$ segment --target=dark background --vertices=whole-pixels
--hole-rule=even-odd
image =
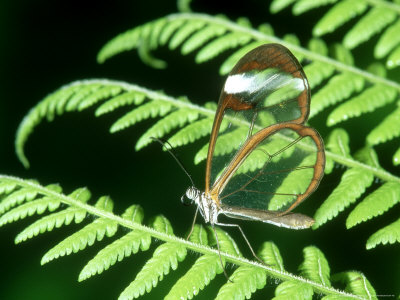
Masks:
[[[176,1],[47,1],[2,1],[0,5],[1,68],[0,135],[1,144],[0,151],[1,173],[9,175],[38,179],[42,184],[59,182],[67,193],[80,186],[87,186],[92,192],[94,200],[105,194],[111,195],[115,203],[114,212],[120,213],[131,204],[140,204],[144,207],[146,219],[162,213],[171,221],[177,235],[183,236],[191,225],[194,208],[181,206],[179,199],[189,183],[174,161],[155,144],[137,152],[133,151],[136,140],[154,123],[151,119],[122,132],[110,135],[108,131],[111,124],[123,114],[121,110],[98,119],[93,116],[94,109],[81,113],[67,114],[57,118],[51,125],[45,122],[38,126],[26,145],[26,152],[32,167],[26,171],[14,154],[14,138],[18,125],[26,113],[47,94],[74,80],[93,78],[106,78],[126,81],[156,90],[163,90],[171,96],[187,95],[194,102],[216,101],[223,82],[217,71],[222,57],[196,67],[193,55],[181,56],[178,51],[170,51],[165,48],[156,51],[154,55],[167,61],[169,65],[166,70],[155,70],[143,64],[134,51],[120,55],[102,65],[96,63],[96,54],[105,42],[127,29],[176,11]],[[20,245],[14,246],[14,236],[31,223],[32,217],[24,220],[0,229],[2,278],[0,286],[0,299],[117,299],[118,295],[132,280],[158,244],[154,242],[152,250],[131,256],[101,275],[81,283],[77,282],[78,274],[87,261],[109,242],[108,238],[78,254],[73,254],[40,267],[40,260],[45,252],[82,225],[72,225],[44,234]],[[345,231],[345,213],[316,231],[292,231],[257,223],[240,222],[255,249],[264,241],[273,240],[280,249],[287,269],[295,273],[303,258],[302,249],[308,245],[315,245],[324,252],[330,264],[332,273],[354,269],[362,271],[372,283],[379,294],[390,295],[399,292],[398,278],[399,272],[398,245],[382,247],[367,251],[364,246],[367,238],[379,228],[398,218],[398,207],[385,216]],[[231,17],[248,16],[255,25],[270,21],[279,36],[294,31],[307,41],[313,24],[321,14],[310,14],[303,18],[291,18],[288,11],[278,15],[269,15],[268,1],[253,1],[234,4],[230,1],[194,1],[194,10],[211,14],[224,13]],[[175,150],[199,186],[203,184],[204,164],[196,166],[192,163],[194,154],[206,142],[207,138],[188,146]],[[334,174],[324,178],[320,189],[298,210],[312,215],[336,184],[338,176],[343,170],[335,169]],[[178,278],[186,271],[198,255],[190,252],[185,261],[159,284],[153,293],[143,299],[161,299]],[[198,299],[211,299],[225,281],[223,274],[219,276],[199,295]],[[268,287],[258,292],[255,298],[266,299],[273,294],[275,283],[269,279]],[[311,123],[325,136],[324,115]],[[242,252],[251,257],[237,232],[229,231],[241,245]],[[359,141],[354,140],[351,146],[357,149]],[[383,162],[390,166],[388,155]],[[346,130],[354,130],[349,123]]]

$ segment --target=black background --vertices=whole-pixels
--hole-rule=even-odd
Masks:
[[[133,27],[177,11],[175,1],[20,1],[2,1],[0,5],[1,54],[0,147],[1,173],[39,180],[43,184],[59,182],[67,193],[80,186],[88,186],[95,199],[102,195],[111,195],[115,203],[114,211],[120,213],[132,203],[143,205],[146,220],[162,212],[171,222],[177,235],[183,236],[191,224],[194,208],[181,206],[179,199],[189,183],[174,161],[155,144],[138,152],[134,152],[134,145],[140,136],[154,121],[148,120],[122,132],[110,135],[108,131],[111,124],[123,114],[121,110],[100,118],[95,118],[92,109],[80,113],[66,114],[58,118],[51,124],[44,122],[38,126],[26,144],[26,152],[32,167],[27,170],[19,163],[14,152],[14,137],[19,124],[26,113],[47,94],[72,81],[91,78],[106,78],[126,81],[156,90],[163,90],[171,96],[187,95],[194,102],[216,101],[223,82],[217,71],[222,58],[196,66],[193,59],[195,55],[181,56],[178,51],[170,51],[164,47],[153,54],[168,61],[168,69],[155,70],[142,63],[135,52],[124,53],[101,65],[96,64],[96,52],[112,37]],[[109,242],[108,238],[82,252],[65,257],[40,267],[40,259],[45,252],[82,225],[72,225],[40,236],[17,246],[13,242],[15,235],[28,226],[33,218],[27,219],[0,229],[2,263],[1,272],[0,299],[116,299],[120,293],[133,279],[145,260],[151,256],[152,251],[136,254],[111,268],[100,276],[96,276],[82,283],[77,282],[78,274],[87,261]],[[398,209],[384,216],[350,230],[345,230],[345,213],[316,231],[292,231],[256,223],[240,222],[256,249],[265,240],[273,240],[281,250],[286,268],[294,273],[302,260],[302,249],[308,245],[315,245],[324,252],[331,266],[331,273],[349,270],[362,270],[376,288],[378,294],[390,295],[399,292],[398,282],[399,274],[398,244],[365,251],[365,241],[377,229],[397,219]],[[234,4],[229,1],[194,1],[194,10],[211,14],[224,13],[233,18],[246,15],[256,24],[271,22],[278,36],[295,31],[306,40],[310,37],[310,29],[321,14],[310,14],[305,18],[291,18],[288,11],[278,15],[269,15],[268,1],[252,1]],[[206,142],[206,138],[189,146],[175,150],[199,186],[203,185],[204,165],[192,164],[194,153]],[[336,184],[338,176],[343,170],[335,169],[334,174],[325,177],[319,190],[299,210],[312,215]],[[142,299],[158,299],[163,297],[173,284],[189,267],[198,255],[190,252],[184,263],[161,282],[152,294]],[[198,299],[211,299],[225,281],[223,274],[219,276],[199,295]],[[269,286],[256,294],[259,299],[270,298],[276,282],[268,280]],[[322,116],[311,123],[325,136],[326,132]],[[250,257],[245,245],[240,246],[245,255]],[[241,243],[240,234],[229,231]],[[357,148],[357,140],[351,145]]]

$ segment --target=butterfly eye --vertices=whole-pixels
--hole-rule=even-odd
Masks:
[[[181,200],[182,204],[186,206],[192,205],[191,204],[193,200],[188,197],[186,193],[183,196],[182,194]]]

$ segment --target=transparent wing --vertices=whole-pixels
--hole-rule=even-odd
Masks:
[[[282,123],[269,126],[253,135],[243,144],[230,163],[218,177],[210,192],[213,198],[219,200],[224,206],[242,207],[255,209],[281,211],[287,213],[307,198],[317,187],[323,175],[325,160],[324,148],[322,140],[318,133],[313,129],[300,124],[290,123]]]
[[[287,48],[278,44],[267,44],[258,47],[248,53],[237,63],[228,76],[220,97],[211,135],[207,156],[206,173],[206,192],[210,191],[212,183],[235,155],[235,150],[240,148],[249,138],[259,131],[271,125],[289,122],[302,125],[308,119],[310,93],[307,79],[300,64]],[[220,130],[223,118],[229,125]]]

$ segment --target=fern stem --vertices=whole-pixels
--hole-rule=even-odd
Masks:
[[[306,284],[312,287],[317,292],[325,294],[332,294],[353,299],[367,299],[360,296],[355,295],[317,283],[281,270],[272,268],[254,261],[249,260],[241,257],[234,256],[224,252],[219,252],[215,249],[188,241],[179,237],[160,232],[152,228],[122,218],[114,214],[87,204],[63,194],[58,193],[54,191],[35,183],[12,176],[0,175],[0,180],[2,179],[15,181],[17,185],[37,190],[41,194],[57,199],[68,205],[82,209],[95,216],[116,222],[120,225],[127,228],[144,232],[150,235],[154,238],[167,242],[176,243],[183,245],[187,248],[203,254],[216,255],[220,255],[229,261],[239,266],[249,266],[263,269],[269,274],[278,279],[286,281],[288,280]]]
[[[197,111],[204,116],[213,118],[215,114],[214,110],[210,109],[166,95],[161,92],[150,90],[140,86],[120,81],[116,81],[104,79],[90,79],[92,80],[77,81],[63,87],[64,88],[68,88],[75,85],[98,83],[104,85],[119,85],[124,89],[128,91],[136,91],[147,95],[148,98],[152,99],[156,99],[159,101],[165,101],[176,107],[184,108]],[[394,181],[400,183],[400,178],[390,173],[383,169],[373,167],[350,158],[340,155],[335,154],[329,151],[326,151],[326,156],[343,165],[350,168],[353,167],[357,167],[372,173],[376,177],[384,181]],[[235,125],[249,127],[250,125],[247,121],[235,119],[234,117],[226,116],[227,119]],[[261,129],[261,127],[255,125],[255,129]],[[303,148],[307,148],[306,144]]]
[[[289,43],[284,40],[271,35],[265,34],[255,29],[242,26],[234,22],[225,19],[219,18],[204,14],[190,13],[182,13],[178,14],[172,14],[166,18],[171,20],[178,19],[183,19],[192,20],[195,18],[209,23],[213,23],[224,27],[231,31],[244,33],[251,36],[257,40],[264,40],[281,44],[289,48],[294,51],[302,54],[314,61],[319,61],[333,66],[338,70],[355,74],[364,78],[371,82],[378,83],[395,88],[400,92],[400,84],[398,83],[373,74],[352,66],[347,65],[326,56],[324,56],[308,50],[302,47]],[[372,1],[379,1],[377,0],[369,0]]]
[[[371,4],[371,5],[383,7],[391,10],[396,12],[400,14],[400,5],[399,5],[395,3],[390,2],[381,0],[367,0],[365,1]]]

